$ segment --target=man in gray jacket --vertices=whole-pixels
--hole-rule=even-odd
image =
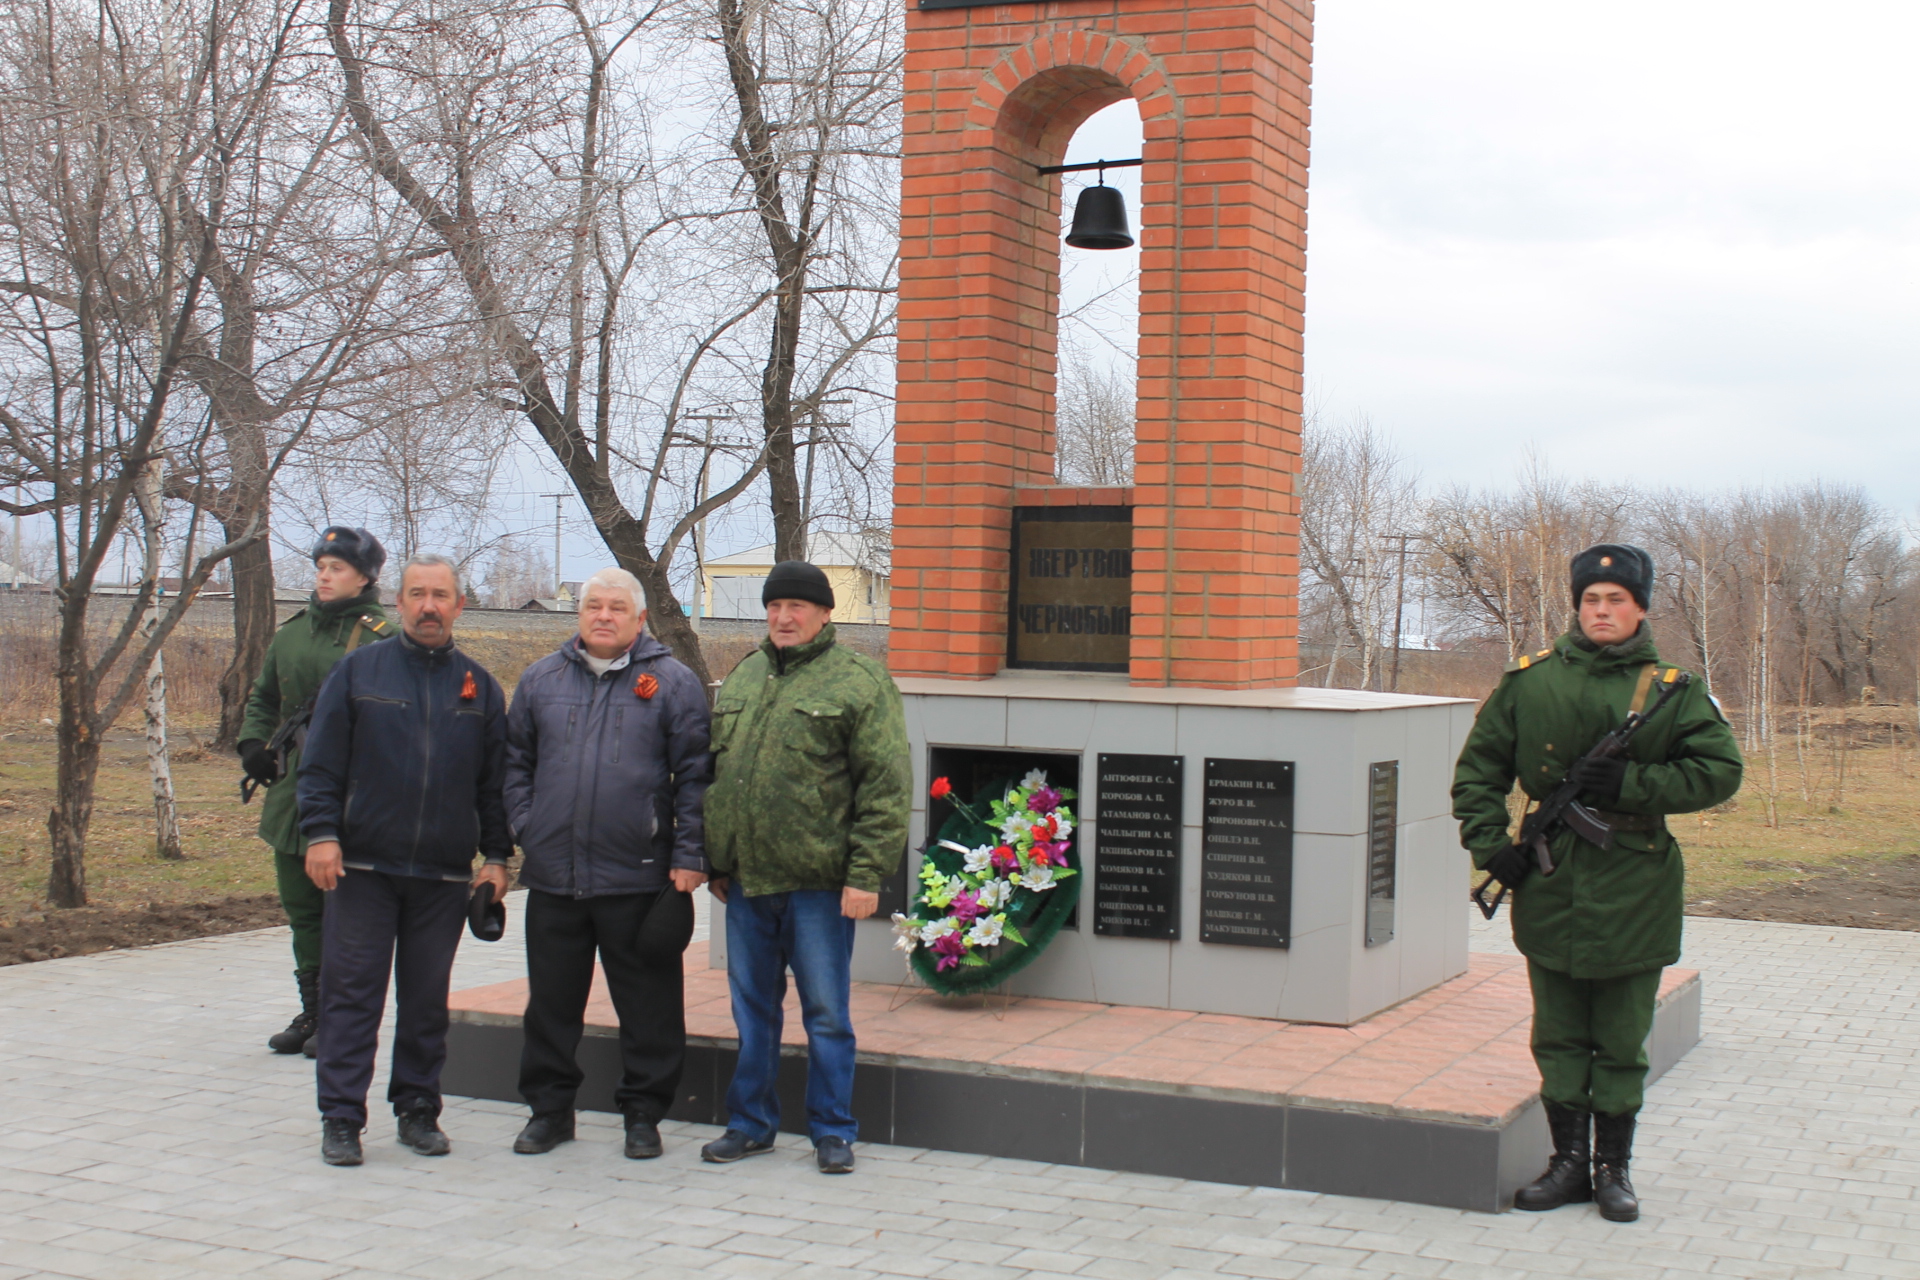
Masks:
[[[697,677],[643,629],[645,614],[638,580],[615,567],[595,573],[583,587],[577,636],[522,674],[508,718],[505,792],[509,822],[525,857],[520,882],[530,890],[525,919],[529,987],[519,1088],[534,1114],[513,1145],[520,1154],[541,1154],[574,1137],[574,1102],[583,1075],[576,1061],[597,951],[619,1020],[623,1076],[614,1098],[626,1122],[625,1155],[641,1160],[662,1154],[658,1124],[674,1103],[685,1057],[682,955],[694,929],[691,894],[707,880],[701,805],[712,776],[708,699]]]

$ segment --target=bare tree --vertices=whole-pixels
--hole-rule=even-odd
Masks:
[[[147,755],[155,815],[155,845],[158,856],[169,861],[184,858],[172,777],[168,732],[164,650],[155,649],[145,678],[144,717]],[[132,493],[143,527],[143,563],[161,565],[166,549],[165,459],[156,457],[149,460],[136,479]],[[139,633],[143,650],[151,642],[160,625],[162,613],[160,592],[152,593]]]
[[[1127,485],[1132,483],[1137,410],[1137,381],[1131,364],[1096,360],[1063,330],[1060,342],[1056,418],[1056,472],[1064,483],[1097,486]]]
[[[1406,529],[1417,516],[1417,479],[1382,434],[1362,415],[1340,426],[1327,426],[1316,418],[1304,430],[1299,481],[1302,617],[1310,636],[1317,625],[1333,650],[1320,680],[1329,686],[1340,680],[1340,664],[1348,650],[1355,654],[1358,687],[1379,685],[1382,642],[1398,645],[1398,637],[1390,637],[1396,596],[1398,559],[1386,539]]]

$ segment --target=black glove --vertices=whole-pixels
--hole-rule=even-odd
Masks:
[[[1510,890],[1517,889],[1533,869],[1533,862],[1526,851],[1516,845],[1507,847],[1492,857],[1486,865],[1486,871]]]
[[[1583,796],[1606,809],[1618,804],[1628,763],[1624,757],[1584,758],[1576,762],[1569,775],[1570,779],[1578,784]]]
[[[262,740],[247,740],[238,743],[237,748],[242,760],[244,771],[249,778],[262,785],[269,785],[278,780],[273,760]]]

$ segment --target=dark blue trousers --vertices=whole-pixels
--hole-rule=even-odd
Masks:
[[[465,921],[468,884],[349,869],[326,898],[321,969],[321,998],[316,1065],[319,1108],[323,1117],[351,1119],[363,1126],[390,974],[394,981],[397,1009],[388,1100],[399,1110],[412,1100],[426,1101],[438,1115],[449,1022],[448,1001],[451,967]]]

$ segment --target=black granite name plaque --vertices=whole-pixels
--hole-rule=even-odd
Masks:
[[[1203,785],[1203,831],[1200,919],[1202,942],[1285,948],[1290,942],[1294,796],[1293,762],[1206,758]]]
[[[1102,753],[1098,755],[1094,872],[1095,934],[1105,936],[1173,940],[1180,938],[1180,898],[1184,757]]]

